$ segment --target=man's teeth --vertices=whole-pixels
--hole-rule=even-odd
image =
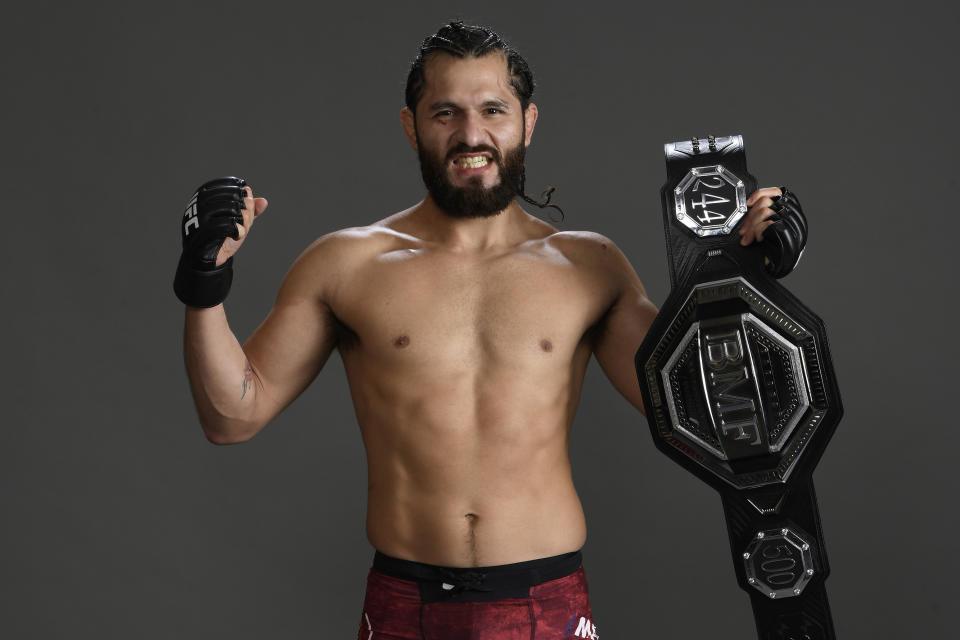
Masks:
[[[489,163],[487,157],[483,156],[475,156],[473,157],[464,157],[458,158],[455,162],[456,165],[461,168],[480,168],[485,166]]]

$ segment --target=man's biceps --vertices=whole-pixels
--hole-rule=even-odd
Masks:
[[[641,331],[645,334],[653,322],[658,312],[658,308],[648,299],[642,291],[632,293],[628,301],[619,308],[616,317],[616,322],[622,330],[634,334]]]
[[[659,309],[653,302],[646,298],[644,298],[641,323],[643,324],[644,335],[646,335],[659,313]]]
[[[614,351],[621,351],[631,349],[635,352],[646,335],[658,312],[657,307],[643,295],[638,294],[632,300],[619,304],[611,313],[604,324],[595,351],[604,351],[608,349]]]
[[[297,310],[287,307],[279,310],[275,308],[271,316],[244,347],[252,367],[256,373],[259,388],[272,415],[280,411],[296,398],[315,378],[331,354],[335,343],[334,333],[316,320],[304,321],[303,317],[298,317]]]
[[[321,355],[324,350],[332,347],[334,332],[321,303],[307,298],[278,302],[244,345],[244,349],[251,361],[255,360],[260,368],[261,375],[271,376],[290,368],[294,368]]]

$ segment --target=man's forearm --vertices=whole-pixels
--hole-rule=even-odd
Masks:
[[[223,444],[245,440],[256,430],[253,419],[257,393],[255,377],[250,364],[239,342],[230,329],[223,306],[203,309],[186,306],[184,337],[184,357],[191,388],[203,431],[212,442]]]

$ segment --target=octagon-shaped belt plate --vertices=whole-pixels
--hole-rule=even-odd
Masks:
[[[748,546],[743,555],[745,573],[749,584],[771,599],[799,596],[810,581],[815,572],[811,548],[807,535],[795,527],[778,529],[772,529],[758,532]]]
[[[701,237],[728,234],[747,211],[745,186],[743,181],[722,165],[715,165],[692,168],[674,189],[675,215],[682,224]]]
[[[810,390],[822,388],[820,357],[814,336],[741,277],[696,284],[652,352],[643,369],[651,394],[655,431],[662,440],[733,487],[743,489],[785,482],[825,415],[826,408],[812,399],[824,395]]]

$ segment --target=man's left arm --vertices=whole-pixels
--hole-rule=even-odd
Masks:
[[[645,290],[634,269],[622,252],[611,242],[605,239],[606,266],[608,280],[613,283],[616,294],[612,304],[598,324],[596,337],[593,344],[593,353],[605,374],[619,392],[639,410],[645,414],[643,403],[634,363],[635,354],[658,312],[657,307],[647,298]]]

